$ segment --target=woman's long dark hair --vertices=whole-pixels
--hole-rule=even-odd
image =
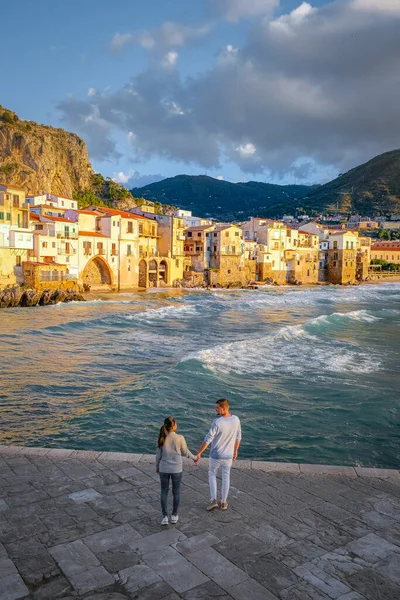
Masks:
[[[166,437],[175,425],[176,424],[176,420],[172,416],[165,418],[163,426],[160,429],[158,440],[158,447],[161,448],[164,444]]]

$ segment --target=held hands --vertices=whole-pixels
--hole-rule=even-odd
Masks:
[[[194,459],[194,463],[197,464],[201,456],[201,454],[197,454],[195,458]]]

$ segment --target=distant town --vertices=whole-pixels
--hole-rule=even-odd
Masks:
[[[310,219],[306,214],[295,218],[289,215],[278,221],[255,217],[239,223],[222,223],[178,209],[171,215],[157,214],[153,204],[145,201],[140,205],[125,211],[102,206],[90,206],[79,210],[77,200],[52,194],[31,195],[16,185],[0,184],[0,288],[16,285],[38,289],[74,288],[85,290],[131,290],[164,287],[244,287],[265,284],[351,284],[386,276],[400,270],[400,240],[375,239],[369,234],[377,230],[400,232],[400,214],[388,219],[337,215]]]

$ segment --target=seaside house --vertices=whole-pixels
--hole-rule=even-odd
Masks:
[[[340,231],[331,231],[329,234],[329,247],[328,254],[327,277],[330,283],[338,284],[353,283],[356,279],[356,263],[358,239],[358,232],[342,230]]]
[[[32,207],[41,205],[52,206],[52,207],[63,211],[68,209],[77,210],[78,208],[78,202],[72,198],[64,196],[59,196],[54,194],[48,193],[38,195],[27,195],[26,200]],[[62,216],[60,215],[54,215],[57,216]]]
[[[370,251],[370,259],[378,259],[387,261],[389,263],[400,264],[400,240],[393,241],[378,241],[372,244]]]
[[[184,231],[185,238],[184,245],[185,256],[189,258],[191,270],[195,272],[203,272],[210,267],[210,259],[211,255],[210,250],[210,241],[207,237],[207,233],[212,232],[216,228],[212,225],[200,225],[186,228]]]
[[[212,231],[206,232],[206,244],[210,249],[210,266],[208,270],[208,281],[209,285],[228,286],[230,285],[239,286],[245,285],[249,279],[255,279],[256,266],[255,261],[247,261],[253,263],[253,273],[250,265],[246,264],[245,257],[245,249],[241,227],[227,223],[229,224],[219,224],[214,227]]]
[[[15,284],[22,284],[24,280],[23,276],[22,263],[28,259],[29,251],[33,249],[33,235],[31,231],[29,218],[30,212],[30,208],[25,199],[25,191],[18,186],[5,184],[0,184],[0,285],[3,286]]]

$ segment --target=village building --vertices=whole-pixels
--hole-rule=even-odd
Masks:
[[[29,217],[30,213],[29,206],[26,202],[26,198],[24,190],[18,186],[5,184],[0,184],[0,285],[3,286],[23,283],[23,276],[22,263],[28,260],[29,251],[33,249],[33,235],[31,231]]]
[[[371,256],[371,260],[376,259],[387,261],[389,263],[400,264],[400,239],[395,241],[378,241],[372,244],[370,252]]]
[[[355,283],[356,279],[356,264],[358,240],[358,233],[350,231],[334,231],[329,233],[329,246],[328,257],[327,274],[328,282],[335,284]]]
[[[184,230],[185,239],[184,244],[184,251],[186,257],[190,258],[190,262],[191,270],[198,272],[203,272],[210,267],[210,259],[211,257],[209,241],[206,234],[214,230],[214,225],[201,225],[199,226],[192,226]]]
[[[50,193],[38,195],[27,195],[26,200],[31,206],[38,206],[42,205],[52,206],[53,208],[57,208],[61,210],[65,210],[69,209],[76,210],[78,209],[78,203],[75,199],[64,196],[60,196]],[[60,216],[59,214],[54,216]]]
[[[242,231],[240,227],[232,224],[219,224],[211,231],[206,232],[206,243],[210,250],[210,259],[208,272],[208,283],[212,286],[241,286],[246,284],[248,280],[255,279],[256,271],[256,264],[254,260],[250,261],[246,261]]]

